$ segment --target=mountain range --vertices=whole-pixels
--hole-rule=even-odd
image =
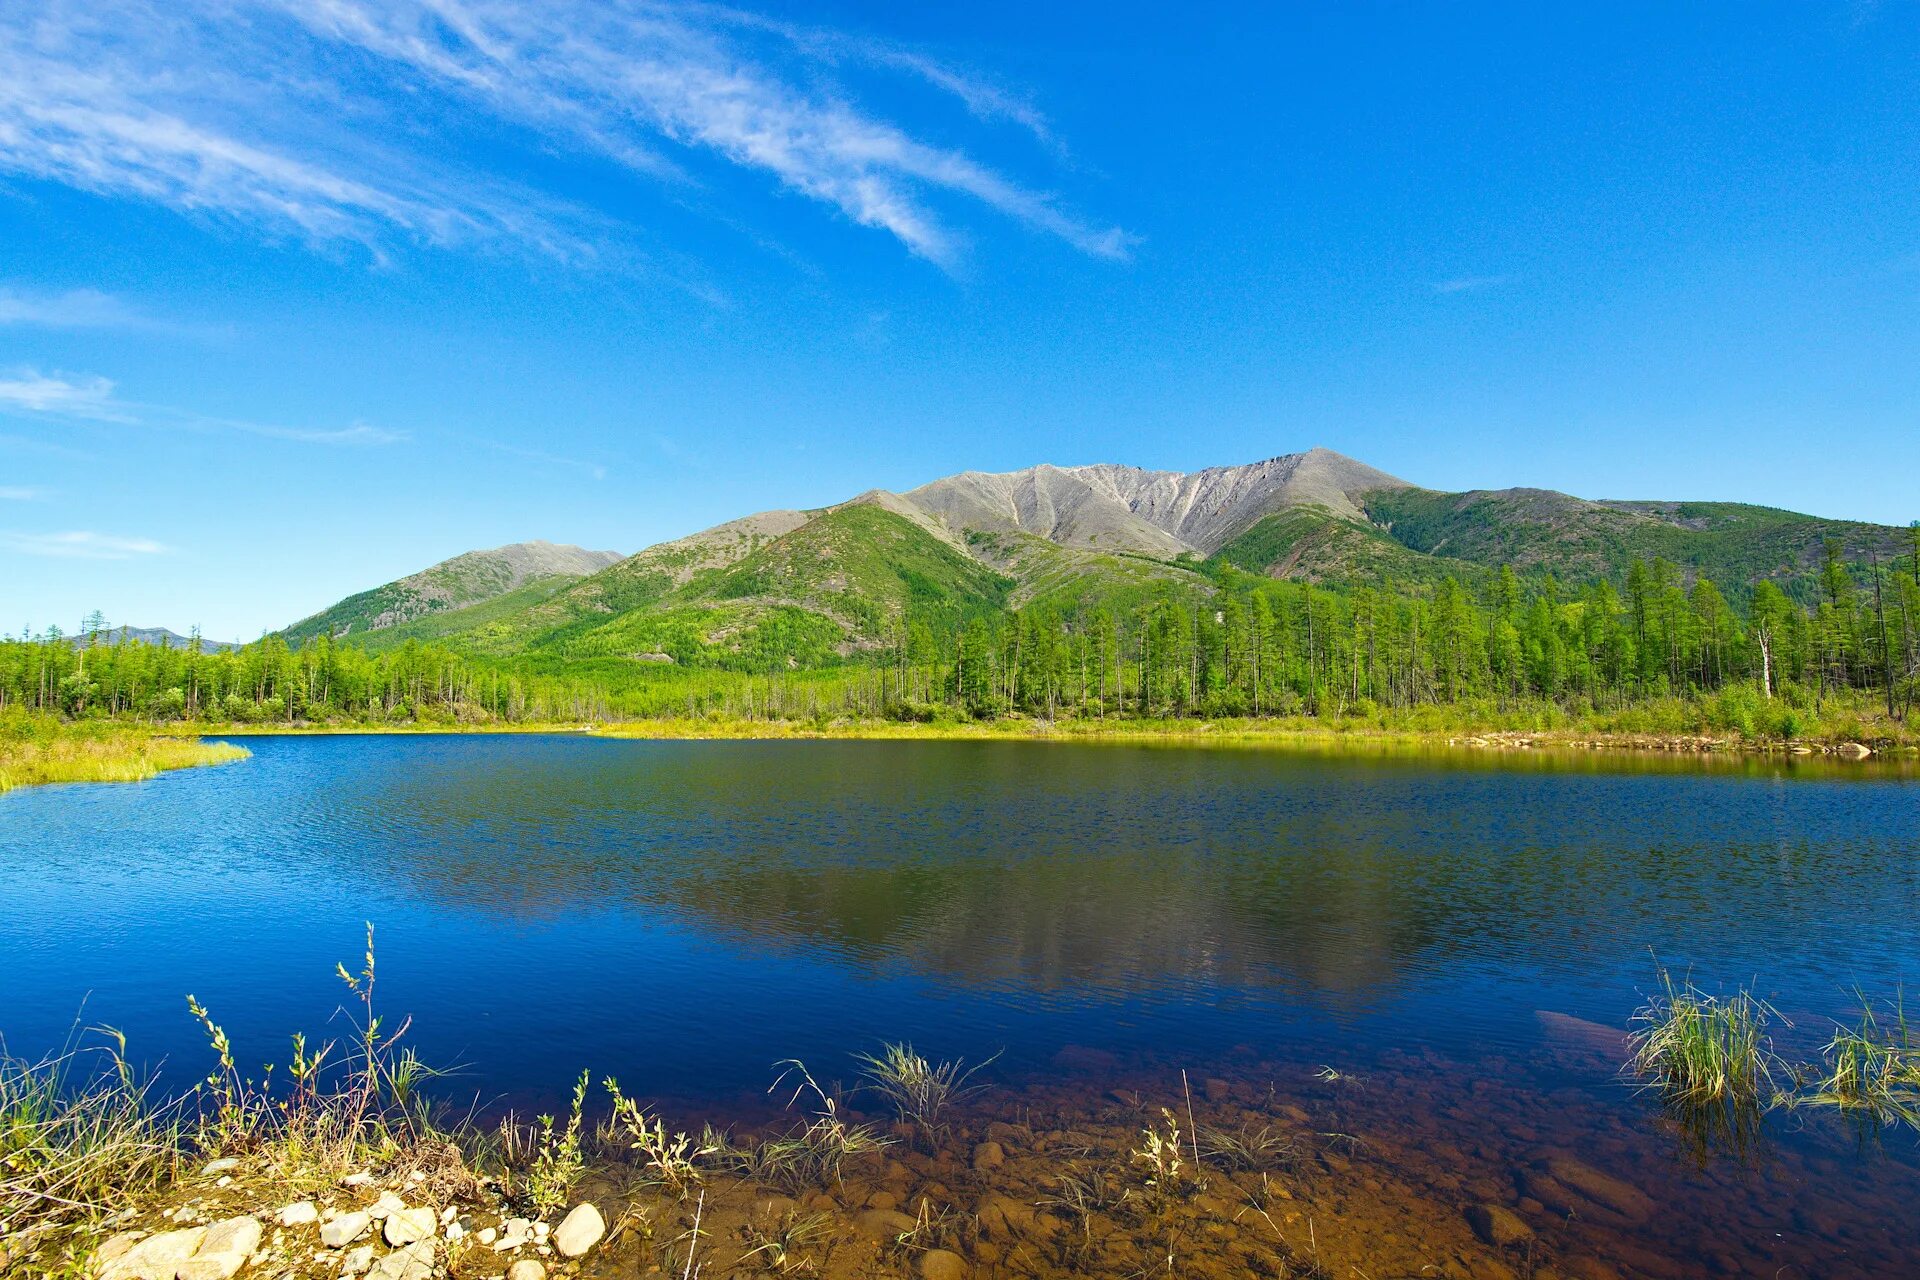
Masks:
[[[1832,539],[1848,562],[1891,561],[1913,545],[1905,529],[1721,502],[1593,501],[1539,488],[1445,492],[1421,488],[1341,454],[1319,448],[1255,463],[1183,473],[1107,464],[954,475],[900,494],[876,489],[824,509],[764,511],[628,555],[536,542],[470,552],[342,601],[284,630],[290,644],[324,635],[378,649],[426,638],[484,653],[662,662],[761,660],[799,666],[873,646],[905,615],[934,620],[989,608],[1127,606],[1169,591],[1205,597],[1224,567],[1275,578],[1324,583],[1478,581],[1505,565],[1526,576],[1554,575],[1564,582],[1623,578],[1631,559],[1660,557],[1740,598],[1765,577],[1804,597]]]

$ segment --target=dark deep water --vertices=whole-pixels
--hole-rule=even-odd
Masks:
[[[207,1065],[183,996],[194,993],[233,1034],[245,1060],[283,1059],[291,1032],[323,1033],[345,994],[333,964],[358,965],[364,920],[377,926],[380,1003],[428,1061],[464,1068],[440,1088],[490,1103],[551,1105],[583,1066],[637,1091],[720,1116],[757,1105],[780,1058],[846,1073],[849,1052],[904,1038],[936,1056],[1005,1054],[991,1069],[1000,1081],[1059,1078],[1092,1059],[1113,1075],[1309,1081],[1321,1065],[1394,1082],[1367,1095],[1383,1138],[1476,1164],[1461,1194],[1532,1158],[1527,1143],[1613,1160],[1658,1199],[1712,1198],[1667,1228],[1626,1227],[1624,1245],[1728,1274],[1920,1275],[1920,1164],[1911,1132],[1865,1142],[1825,1115],[1769,1116],[1765,1149],[1746,1164],[1711,1154],[1702,1167],[1650,1098],[1632,1092],[1540,1012],[1622,1027],[1654,980],[1652,955],[1710,989],[1751,981],[1795,1026],[1775,1028],[1788,1055],[1813,1056],[1857,987],[1884,996],[1920,977],[1920,779],[1873,766],[1307,756],[1282,751],[970,742],[650,743],[555,737],[249,738],[252,760],[135,785],[28,788],[0,799],[0,1033],[16,1056],[57,1049],[77,1023],[125,1029],[136,1056],[189,1080]]]

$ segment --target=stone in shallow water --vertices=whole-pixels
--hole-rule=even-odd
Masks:
[[[110,1261],[101,1269],[100,1280],[173,1280],[179,1265],[192,1256],[206,1235],[206,1228],[193,1227],[159,1234],[138,1242],[120,1256]]]
[[[545,1280],[546,1274],[544,1265],[536,1260],[524,1259],[513,1263],[506,1273],[506,1280]]]
[[[589,1202],[578,1205],[567,1215],[553,1235],[553,1245],[564,1257],[573,1258],[581,1256],[598,1243],[605,1233],[605,1223],[596,1206]]]
[[[391,1191],[383,1190],[373,1205],[367,1211],[372,1219],[377,1221],[382,1220],[394,1213],[404,1210],[407,1206],[399,1196]]]
[[[291,1227],[310,1224],[316,1222],[319,1216],[317,1206],[312,1201],[302,1201],[282,1207],[277,1217],[282,1227]]]
[[[364,1244],[348,1252],[343,1262],[341,1271],[342,1275],[362,1275],[372,1267],[375,1248],[370,1244]]]
[[[175,1272],[177,1280],[227,1280],[243,1267],[260,1244],[263,1230],[258,1220],[249,1216],[223,1220],[209,1227],[199,1247],[192,1256],[179,1264]]]
[[[1654,1210],[1653,1200],[1635,1187],[1569,1157],[1554,1157],[1547,1162],[1547,1172],[1557,1181],[1633,1222],[1640,1222],[1651,1216]]]
[[[945,1249],[933,1249],[922,1255],[918,1264],[918,1271],[922,1280],[965,1280],[971,1271],[964,1259],[959,1255]]]
[[[1464,1212],[1469,1224],[1482,1241],[1496,1247],[1505,1247],[1531,1240],[1534,1234],[1531,1227],[1513,1211],[1501,1205],[1488,1203],[1471,1206]]]
[[[913,1231],[917,1225],[916,1219],[897,1210],[870,1209],[859,1213],[853,1220],[853,1228],[863,1235],[878,1241],[889,1241],[902,1234]]]
[[[363,1210],[340,1215],[323,1226],[320,1233],[322,1243],[329,1248],[341,1248],[360,1238],[368,1229],[371,1224],[371,1215]]]

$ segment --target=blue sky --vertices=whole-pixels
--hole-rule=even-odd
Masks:
[[[821,4],[770,9],[520,0],[52,0],[0,8],[0,630],[76,625],[85,613],[242,639],[461,550],[536,537],[628,551],[760,508],[815,505],[962,470],[1102,460],[1187,470],[1327,445],[1432,488],[1546,485],[1586,496],[1727,498],[1901,524],[1920,515],[1920,17],[1911,5],[1476,7]]]

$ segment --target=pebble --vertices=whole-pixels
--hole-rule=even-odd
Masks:
[[[347,1254],[342,1265],[342,1275],[360,1276],[371,1268],[374,1255],[374,1248],[370,1243],[356,1247]]]
[[[377,1221],[385,1218],[391,1214],[407,1209],[405,1201],[391,1191],[382,1191],[374,1204],[368,1211],[370,1217]]]
[[[498,1238],[498,1231],[493,1227],[485,1227],[476,1233],[476,1241],[483,1246],[492,1246]]]
[[[545,1280],[546,1270],[543,1264],[536,1260],[524,1259],[511,1264],[506,1274],[506,1280]]]
[[[292,1227],[311,1224],[317,1221],[319,1215],[317,1207],[310,1201],[303,1201],[287,1205],[279,1211],[278,1220],[282,1227]]]
[[[574,1207],[553,1233],[552,1243],[564,1257],[575,1258],[584,1254],[600,1241],[605,1234],[606,1226],[598,1208],[589,1201]]]
[[[371,1185],[374,1180],[372,1174],[364,1171],[345,1176],[340,1181],[341,1186],[348,1189],[355,1189]]]
[[[977,1171],[986,1171],[1001,1167],[1005,1162],[1005,1152],[1000,1143],[993,1141],[979,1143],[974,1149],[972,1156],[972,1167]]]
[[[202,1170],[203,1175],[211,1177],[227,1173],[238,1167],[239,1162],[237,1158],[228,1157],[212,1160]]]

